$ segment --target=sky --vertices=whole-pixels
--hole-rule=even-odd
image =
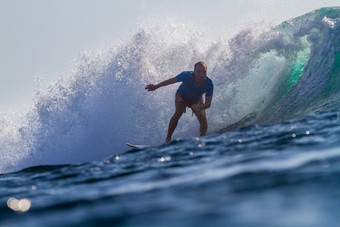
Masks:
[[[173,18],[190,21],[201,24],[206,28],[208,38],[213,40],[222,37],[228,37],[245,27],[251,22],[256,22],[277,25],[284,21],[304,14],[318,8],[332,6],[340,6],[340,0],[189,0],[56,0],[0,0],[0,114],[18,111],[21,107],[32,105],[37,85],[37,79],[41,79],[46,86],[61,77],[65,77],[72,68],[73,61],[85,50],[94,50],[104,43],[114,43],[131,37],[137,30],[138,24],[150,17],[159,18]]]

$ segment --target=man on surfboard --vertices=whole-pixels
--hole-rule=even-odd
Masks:
[[[185,71],[174,77],[155,85],[151,83],[144,88],[149,91],[153,91],[161,87],[165,86],[179,82],[182,82],[177,91],[175,95],[175,112],[170,120],[166,140],[166,142],[169,142],[175,129],[182,114],[186,112],[186,107],[190,107],[197,118],[200,124],[200,136],[205,136],[208,128],[205,110],[210,107],[212,101],[214,85],[211,79],[207,77],[207,64],[201,61],[194,64],[194,71]],[[202,96],[205,92],[205,102],[204,104]]]

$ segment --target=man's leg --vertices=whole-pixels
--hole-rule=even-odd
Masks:
[[[196,112],[195,114],[200,124],[200,136],[205,136],[207,131],[208,126],[207,123],[206,115],[205,110],[201,110],[200,112]]]
[[[185,112],[186,106],[187,105],[181,102],[177,102],[175,105],[176,109],[174,114],[170,120],[168,129],[168,133],[166,138],[166,142],[169,142],[171,139],[172,135],[174,131],[177,126],[179,120],[182,115]]]

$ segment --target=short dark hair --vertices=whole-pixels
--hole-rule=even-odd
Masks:
[[[207,64],[205,62],[201,61],[200,61],[196,63],[195,62],[194,69],[196,69],[196,66],[199,65],[204,66],[207,71]]]

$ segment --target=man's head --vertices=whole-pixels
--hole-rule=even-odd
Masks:
[[[194,67],[194,71],[195,77],[197,82],[204,82],[206,80],[207,72],[207,66],[205,62],[201,61],[200,61],[196,63],[195,63]]]

